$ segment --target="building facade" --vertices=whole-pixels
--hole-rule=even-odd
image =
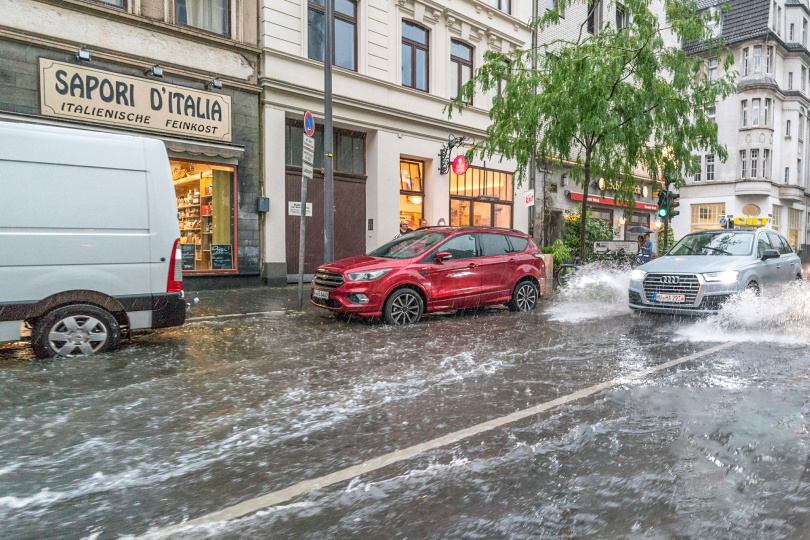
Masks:
[[[449,3],[432,0],[338,0],[335,4],[335,48],[333,76],[335,235],[335,259],[367,252],[393,239],[402,219],[415,229],[423,219],[432,226],[443,220],[449,225],[492,225],[528,230],[528,210],[522,195],[528,186],[518,187],[514,172],[516,164],[507,160],[473,161],[465,175],[441,174],[439,153],[451,136],[481,140],[488,125],[492,95],[476,95],[470,107],[450,119],[444,109],[483,61],[486,50],[506,52],[527,46],[531,35],[527,23],[531,16],[531,3],[514,0],[455,0]],[[265,221],[263,276],[266,283],[285,283],[297,276],[303,117],[308,110],[316,117],[314,179],[309,182],[307,204],[313,214],[307,225],[305,273],[311,275],[323,260],[323,105],[324,9],[323,0],[264,1],[262,15],[264,138],[265,183],[271,206]],[[452,157],[467,150],[463,147],[454,149]]]
[[[261,185],[259,84],[258,9],[257,0],[0,0],[0,120],[49,124],[84,129],[153,136],[162,140],[168,150],[180,215],[184,275],[186,288],[259,284],[260,258],[260,232],[257,202]]]
[[[681,191],[680,215],[673,220],[676,238],[695,230],[721,228],[721,220],[735,219],[752,226],[769,226],[783,233],[796,250],[807,243],[808,186],[810,181],[806,165],[810,156],[810,126],[807,119],[810,108],[810,53],[808,49],[810,10],[807,0],[731,0],[731,13],[724,14],[720,30],[734,58],[733,70],[738,74],[737,93],[709,109],[708,114],[717,121],[720,140],[728,149],[728,160],[723,164],[714,154],[700,153],[701,168]],[[723,75],[722,61],[710,58],[708,77]],[[700,6],[708,9],[719,8],[721,3],[705,1]],[[706,54],[694,45],[686,49],[695,54]]]

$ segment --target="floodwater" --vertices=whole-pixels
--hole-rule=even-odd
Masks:
[[[124,535],[181,538],[374,538],[387,537],[542,538],[571,537],[802,538],[810,532],[810,357],[810,288],[798,284],[770,296],[741,298],[712,318],[692,319],[637,315],[626,308],[626,273],[600,268],[584,272],[534,314],[515,314],[498,309],[429,318],[412,328],[393,328],[375,323],[335,321],[319,310],[191,321],[185,327],[141,335],[112,354],[73,360],[32,361],[26,347],[0,349],[0,538],[114,538]],[[617,377],[627,381],[619,386],[300,497],[243,518],[162,533],[163,528],[520,410]],[[201,294],[200,310],[259,297],[293,292],[242,291]],[[638,377],[640,370],[730,341],[731,347],[654,375]]]

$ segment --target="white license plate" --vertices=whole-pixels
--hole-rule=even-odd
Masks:
[[[329,292],[316,289],[313,289],[313,297],[316,298],[328,300],[329,298]]]
[[[685,295],[681,294],[654,294],[654,301],[658,302],[681,303],[685,303],[686,299]]]

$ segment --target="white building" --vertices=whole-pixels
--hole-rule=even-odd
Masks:
[[[519,0],[336,0],[336,50],[333,74],[335,142],[335,258],[371,251],[396,236],[400,219],[409,219],[417,228],[422,218],[432,225],[443,219],[450,225],[493,225],[528,230],[528,211],[521,195],[527,186],[514,187],[514,161],[474,161],[461,182],[454,174],[439,174],[439,154],[451,134],[481,140],[489,123],[488,112],[492,96],[476,95],[470,108],[449,120],[444,110],[461,85],[482,62],[486,50],[506,52],[527,46],[531,36],[527,23],[531,16],[531,2]],[[263,276],[268,284],[283,281],[297,273],[299,217],[290,215],[290,203],[300,202],[302,116],[311,110],[317,121],[314,181],[310,181],[308,199],[314,207],[307,229],[306,274],[311,274],[323,260],[323,175],[317,170],[322,167],[323,141],[323,2],[319,0],[264,0],[262,12],[263,79],[264,192],[270,199],[270,209],[265,218]]]
[[[810,10],[807,0],[730,0],[732,11],[724,15],[721,30],[736,61],[732,67],[739,75],[737,93],[709,110],[718,123],[720,140],[728,149],[729,159],[723,164],[715,155],[703,153],[701,171],[687,181],[687,186],[681,189],[681,215],[674,219],[676,238],[694,230],[719,228],[722,217],[751,218],[750,223],[766,224],[782,232],[796,250],[807,242],[808,174],[806,163],[810,157],[807,116],[810,111],[810,53],[808,49]],[[722,2],[703,0],[700,7],[719,6]],[[711,73],[722,75],[722,65],[712,64]],[[706,54],[694,47],[690,52]]]

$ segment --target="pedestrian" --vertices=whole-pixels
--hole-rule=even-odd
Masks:
[[[420,228],[428,227],[429,225],[427,220],[423,218],[420,221]]]
[[[437,226],[446,226],[446,222],[444,218],[440,218],[438,221]]]
[[[650,262],[651,258],[652,248],[652,243],[649,238],[649,233],[643,236],[641,234],[638,238],[639,252],[639,258],[642,263]]]
[[[652,256],[653,249],[653,245],[650,238],[650,234],[648,233],[644,235],[644,248],[648,256]]]
[[[400,223],[399,227],[399,231],[397,235],[395,235],[394,239],[398,239],[406,234],[413,232],[409,225],[408,221],[404,220],[401,220]]]

